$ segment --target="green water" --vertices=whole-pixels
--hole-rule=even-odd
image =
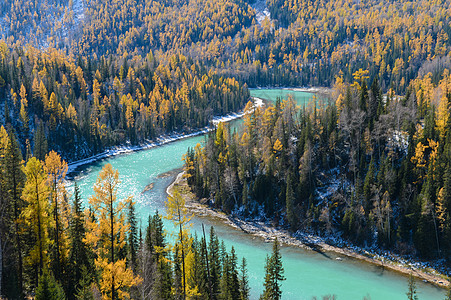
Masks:
[[[283,246],[282,251],[286,279],[283,283],[283,299],[310,299],[315,296],[334,294],[340,299],[350,300],[357,299],[370,295],[372,300],[378,299],[389,300],[406,299],[405,293],[407,289],[407,278],[396,273],[385,270],[378,267],[347,258],[343,258],[339,261],[336,254],[330,253],[321,254],[293,247]],[[172,178],[157,178],[158,175],[183,166],[181,158],[188,148],[204,141],[204,137],[194,137],[151,149],[118,156],[93,163],[85,167],[77,174],[76,179],[79,184],[84,200],[93,194],[92,187],[101,168],[107,163],[111,163],[114,168],[119,170],[122,183],[119,190],[119,198],[132,194],[137,203],[137,211],[142,222],[141,227],[145,228],[148,215],[158,209],[164,216],[165,212],[164,202],[166,198],[165,190]],[[229,250],[233,244],[239,257],[245,257],[248,261],[249,277],[252,299],[257,299],[263,289],[264,264],[266,255],[271,252],[271,244],[265,243],[262,239],[243,233],[209,217],[195,217],[192,222],[193,226],[192,230],[199,234],[202,222],[208,227],[214,225],[219,237],[224,240]],[[417,285],[420,299],[429,300],[444,299],[444,291],[433,286],[419,281]],[[149,192],[141,193],[146,185],[153,182],[155,187]],[[174,229],[171,224],[165,221],[165,226],[169,235]],[[232,126],[239,126],[240,121],[235,121]]]
[[[312,99],[313,95],[312,93],[298,91],[294,91],[289,89],[249,89],[251,96],[274,102],[279,98],[284,100],[288,99],[289,95],[291,95],[298,106],[302,107],[307,106],[308,102]]]

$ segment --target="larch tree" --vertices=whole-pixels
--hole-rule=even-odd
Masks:
[[[120,183],[118,171],[113,169],[111,164],[106,164],[100,173],[94,186],[94,195],[89,198],[89,202],[92,208],[94,218],[88,220],[87,224],[88,228],[86,235],[86,241],[91,244],[96,255],[95,264],[100,273],[100,289],[102,293],[102,299],[123,299],[129,297],[129,289],[134,286],[140,283],[141,279],[139,276],[135,276],[131,268],[127,267],[126,258],[121,258],[121,252],[124,248],[126,244],[126,237],[129,231],[129,227],[126,221],[126,214],[127,204],[132,200],[132,196],[122,200],[118,200],[117,195],[118,187]]]
[[[22,193],[22,197],[26,203],[26,207],[22,213],[23,218],[26,225],[32,231],[34,243],[29,251],[27,258],[27,263],[38,270],[39,276],[47,268],[48,256],[48,251],[50,243],[49,235],[48,231],[50,222],[48,202],[49,193],[49,189],[47,185],[47,178],[43,168],[42,162],[33,157],[27,163],[23,168],[23,170],[26,176],[26,182]]]
[[[188,224],[191,220],[192,216],[188,215],[188,211],[185,205],[185,200],[180,194],[178,190],[174,190],[172,195],[168,195],[168,200],[166,204],[167,210],[167,218],[174,222],[175,226],[179,227],[178,241],[180,244],[180,248],[182,275],[183,295],[183,299],[187,298],[186,297],[186,271],[185,258],[188,247],[189,249],[190,240],[188,237]]]

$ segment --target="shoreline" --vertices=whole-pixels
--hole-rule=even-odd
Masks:
[[[83,159],[72,162],[68,164],[68,174],[75,172],[81,166],[92,163],[99,160],[123,154],[145,150],[160,146],[184,139],[206,134],[214,130],[214,127],[210,126],[205,127],[190,133],[179,133],[175,132],[167,135],[162,135],[150,141],[136,145],[124,146],[126,145],[119,146],[115,146],[100,153]],[[243,111],[238,113],[233,113],[219,117],[214,117],[211,121],[214,126],[221,122],[229,122],[243,117],[245,113]]]
[[[100,153],[83,159],[68,163],[68,174],[76,172],[77,168],[94,162],[103,159],[123,154],[145,150],[160,146],[180,140],[205,134],[213,131],[220,122],[226,123],[241,118],[245,115],[244,109],[236,113],[232,113],[222,116],[216,116],[212,118],[211,123],[214,126],[207,126],[189,133],[187,132],[175,132],[165,135],[161,135],[155,138],[155,141],[149,140],[144,143],[136,145],[128,145],[130,146],[123,145],[115,146]],[[254,107],[260,107],[266,104],[262,99],[255,97],[250,97],[254,102]]]
[[[175,132],[157,137],[153,140],[148,140],[144,143],[136,145],[122,145],[114,146],[102,152],[89,157],[68,163],[68,169],[67,174],[75,173],[78,167],[92,163],[96,161],[123,154],[145,150],[160,146],[180,140],[205,134],[214,130],[214,127],[210,126],[204,127],[189,133],[185,132]],[[235,113],[231,113],[223,116],[214,116],[211,121],[213,126],[217,126],[218,123],[222,122],[226,123],[243,117],[245,114],[244,110]],[[331,89],[319,87],[300,88],[292,87],[283,87],[279,89],[284,89],[296,91],[305,91],[314,94],[318,93],[320,94]],[[250,96],[254,103],[254,107],[260,107],[266,105],[265,100],[261,98]],[[254,88],[257,89],[265,89],[263,88]]]
[[[366,254],[359,253],[355,249],[344,247],[343,248],[326,243],[321,238],[309,235],[302,236],[297,238],[292,236],[287,230],[277,228],[267,225],[262,222],[244,220],[238,217],[227,215],[220,211],[214,209],[198,201],[192,193],[183,177],[184,171],[181,171],[166,189],[167,195],[172,195],[172,190],[178,188],[185,199],[186,205],[190,212],[199,216],[210,217],[221,220],[225,224],[248,234],[261,238],[266,242],[270,242],[276,238],[282,244],[318,252],[328,252],[349,258],[358,260],[362,262],[381,267],[401,274],[407,276],[411,274],[418,279],[424,281],[441,288],[447,288],[450,282],[446,279],[444,275],[433,269],[430,271],[437,273],[435,274],[424,271],[417,267],[398,261],[393,261],[389,260],[383,256],[372,254],[360,248],[358,249]],[[338,261],[342,258],[336,258]]]

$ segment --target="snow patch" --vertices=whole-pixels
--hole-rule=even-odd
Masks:
[[[271,19],[270,13],[266,5],[266,0],[256,0],[251,6],[256,12],[256,18],[258,23],[261,24],[265,18]]]

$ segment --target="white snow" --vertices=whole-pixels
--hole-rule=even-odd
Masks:
[[[250,6],[255,9],[256,13],[256,18],[258,23],[261,24],[264,19],[267,18],[270,20],[271,20],[270,12],[269,12],[267,7],[266,4],[266,0],[256,0],[255,3],[254,3]]]
[[[72,9],[74,14],[73,18],[74,20],[74,24],[78,24],[83,21],[85,17],[84,12],[84,5],[83,0],[74,0]]]

